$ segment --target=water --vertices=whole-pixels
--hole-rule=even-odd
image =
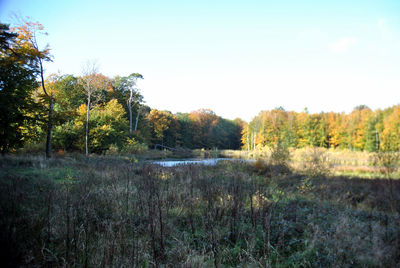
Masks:
[[[209,159],[202,159],[182,160],[174,160],[158,161],[154,161],[151,163],[156,164],[165,167],[172,167],[182,165],[215,165],[220,161],[250,161],[248,160],[239,159],[227,158],[211,158]]]

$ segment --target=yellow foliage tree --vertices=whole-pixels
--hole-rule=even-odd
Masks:
[[[393,108],[393,112],[384,120],[384,129],[382,133],[381,140],[381,142],[382,150],[387,151],[399,151],[400,149],[400,105],[398,105]]]

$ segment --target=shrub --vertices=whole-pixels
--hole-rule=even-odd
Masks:
[[[268,162],[262,159],[257,159],[259,160],[255,161],[254,166],[256,170],[259,174],[265,174],[270,171],[270,170]]]
[[[373,165],[379,167],[381,172],[384,173],[387,179],[387,187],[389,194],[389,200],[391,207],[392,212],[399,210],[395,196],[393,182],[393,175],[394,173],[398,168],[400,158],[400,154],[397,152],[378,152],[372,157]]]
[[[309,176],[313,177],[320,176],[324,176],[328,174],[329,172],[330,166],[328,156],[328,154],[326,150],[321,148],[314,147],[303,151],[301,154],[302,163],[301,166],[301,170],[306,174]]]
[[[282,144],[283,143],[279,143],[274,147],[272,148],[271,155],[271,161],[273,165],[277,165],[288,166],[288,164],[290,160],[290,153],[287,147]]]
[[[274,176],[281,174],[289,174],[290,172],[289,166],[290,158],[290,153],[287,147],[281,143],[279,143],[274,147],[272,148],[271,153],[270,159],[271,163],[271,171]]]
[[[115,144],[111,144],[109,147],[109,149],[104,153],[107,155],[117,155],[119,151],[118,148],[119,147]]]
[[[393,173],[398,169],[400,158],[400,153],[396,152],[380,152],[373,154],[370,160],[373,166],[381,168],[380,171],[385,174],[387,178],[390,178]]]
[[[258,159],[255,163],[255,168],[259,174],[266,174],[270,176],[276,176],[280,174],[290,174],[289,164],[290,158],[290,153],[287,147],[279,143],[271,149],[271,153],[269,158],[263,159]]]
[[[148,147],[146,144],[142,143],[141,143],[134,138],[127,138],[127,142],[124,147],[122,151],[122,152],[130,154],[140,154],[145,152],[148,151]]]
[[[18,153],[25,154],[37,154],[44,153],[45,149],[45,143],[43,142],[39,142],[41,143],[29,143],[27,144],[22,148],[18,150]]]

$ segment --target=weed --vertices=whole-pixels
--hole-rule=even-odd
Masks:
[[[301,174],[276,173],[272,177],[258,172],[257,164],[223,161],[214,166],[191,165],[166,168],[119,156],[110,156],[74,158],[62,157],[46,161],[36,156],[16,156],[0,158],[0,210],[3,215],[0,219],[1,266],[50,266],[123,267],[160,266],[203,267],[216,266],[224,267],[255,266],[297,267],[304,266],[336,267],[365,266],[396,266],[400,259],[398,248],[400,237],[398,213],[391,208],[400,200],[400,181],[392,180],[392,198],[388,198],[387,180],[316,176],[305,176]],[[266,173],[271,172],[271,163],[266,163]]]

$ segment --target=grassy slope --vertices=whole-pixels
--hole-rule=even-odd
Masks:
[[[380,179],[369,179],[297,174],[276,174],[265,167],[256,166],[252,164],[223,162],[213,167],[194,166],[167,168],[145,165],[127,159],[109,158],[54,159],[49,161],[33,157],[7,157],[0,160],[0,203],[1,215],[0,226],[1,260],[8,266],[19,264],[60,266],[71,265],[95,267],[102,266],[146,266],[168,264],[175,266],[197,267],[217,265],[230,266],[313,266],[317,267],[338,266],[396,266],[400,261],[399,249],[400,235],[399,213],[400,207],[400,182]],[[390,186],[394,194],[390,197]]]

